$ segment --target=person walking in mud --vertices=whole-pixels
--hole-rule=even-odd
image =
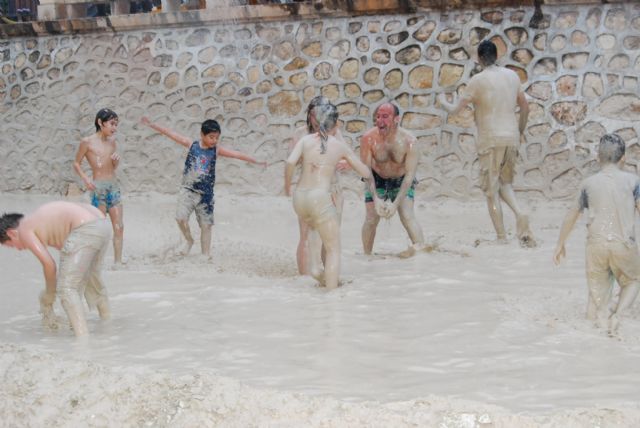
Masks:
[[[300,236],[296,253],[296,257],[299,273],[305,275],[309,273],[310,257],[312,256],[317,257],[319,253],[323,259],[325,255],[324,248],[318,250],[316,247],[320,246],[317,232],[310,233],[310,227],[299,218],[299,226]],[[323,96],[317,96],[310,100],[307,108],[306,117],[306,125],[299,127],[295,131],[289,147],[289,152],[291,152],[299,140],[305,136],[319,131],[319,125],[312,114],[313,108],[323,104],[330,104],[329,100]],[[332,198],[338,215],[338,221],[341,221],[342,212],[344,200],[337,173],[333,176],[331,191]],[[334,127],[333,136],[339,140],[345,141],[338,127]],[[339,161],[336,172],[343,170],[348,169],[349,165],[344,161]]]
[[[331,104],[322,104],[313,108],[311,113],[314,121],[318,123],[318,132],[306,136],[299,140],[286,161],[285,172],[285,194],[290,197],[292,176],[298,162],[302,162],[302,171],[293,196],[294,208],[301,221],[308,225],[310,229],[318,232],[326,252],[324,269],[314,265],[310,266],[310,273],[323,285],[330,289],[338,288],[341,250],[340,243],[340,224],[336,207],[332,198],[331,188],[337,165],[341,160],[345,160],[357,173],[371,183],[371,172],[357,157],[347,144],[332,135],[337,125],[338,115],[337,108]]]
[[[189,253],[194,243],[189,224],[189,218],[194,211],[201,230],[200,241],[202,254],[206,257],[210,257],[211,240],[214,221],[214,189],[216,174],[215,169],[218,156],[233,158],[266,167],[267,162],[261,162],[246,154],[219,146],[218,142],[221,134],[220,124],[215,120],[205,120],[201,125],[200,140],[192,140],[168,128],[152,122],[149,118],[142,116],[141,123],[162,134],[179,144],[188,149],[183,172],[182,183],[178,198],[176,214],[176,221],[181,232],[186,241],[186,245],[181,252],[184,256]]]
[[[554,261],[557,266],[566,254],[565,243],[577,220],[582,212],[588,211],[586,254],[586,272],[588,291],[587,319],[595,321],[600,328],[608,327],[611,334],[616,332],[619,324],[619,319],[633,304],[640,290],[640,258],[635,230],[635,212],[640,213],[640,179],[637,175],[621,170],[625,160],[625,142],[617,134],[606,134],[600,140],[597,154],[602,170],[582,181],[578,195],[564,219],[554,253]],[[616,307],[610,313],[609,306],[614,277],[621,289]]]
[[[480,166],[480,185],[485,194],[489,212],[499,243],[507,243],[507,237],[504,224],[501,200],[505,202],[516,216],[516,231],[520,244],[525,247],[533,247],[537,244],[529,228],[529,220],[518,205],[512,185],[515,172],[520,136],[524,131],[528,117],[529,107],[517,74],[507,68],[496,65],[497,51],[495,44],[490,41],[482,41],[478,47],[478,59],[484,70],[471,78],[462,97],[458,101],[455,92],[453,103],[449,103],[443,93],[438,96],[439,103],[451,114],[456,114],[469,104],[473,104],[477,129],[476,144]],[[515,115],[516,107],[520,108],[517,120]]]
[[[366,218],[362,228],[362,242],[365,255],[371,255],[377,228],[381,217],[390,218],[398,211],[401,222],[408,234],[412,244],[408,249],[400,253],[400,257],[409,257],[425,247],[423,232],[415,216],[414,209],[415,186],[418,182],[415,178],[420,154],[415,137],[399,126],[400,117],[398,107],[388,101],[377,107],[374,113],[375,126],[363,135],[360,148],[360,158],[372,171],[375,184],[375,190],[365,189]]]
[[[120,156],[117,152],[117,143],[115,137],[119,120],[117,115],[114,111],[107,108],[103,108],[97,112],[94,123],[97,133],[82,139],[78,148],[73,165],[75,171],[81,178],[86,188],[91,191],[91,204],[104,213],[109,215],[112,224],[113,234],[114,261],[116,265],[122,264],[123,238],[123,210],[120,187],[116,177],[115,171],[120,161]],[[86,157],[92,172],[91,179],[83,170],[81,164]]]

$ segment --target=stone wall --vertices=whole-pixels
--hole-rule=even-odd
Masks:
[[[125,192],[153,191],[174,192],[178,186],[185,152],[174,143],[137,124],[142,114],[197,139],[201,121],[215,117],[223,126],[222,144],[272,162],[265,172],[236,160],[224,159],[218,165],[218,186],[233,185],[238,193],[280,194],[282,190],[283,162],[293,128],[302,124],[307,101],[320,93],[330,98],[340,109],[343,133],[356,150],[363,131],[372,125],[372,110],[384,100],[395,100],[402,110],[402,125],[418,137],[422,156],[418,173],[420,194],[426,198],[479,196],[472,111],[449,117],[435,102],[436,95],[444,91],[463,90],[465,81],[478,69],[473,60],[478,42],[488,38],[498,44],[500,63],[514,69],[521,77],[532,108],[515,183],[518,191],[554,198],[571,195],[578,181],[596,167],[594,150],[602,133],[617,131],[628,143],[628,168],[640,173],[640,100],[638,96],[640,69],[640,4],[634,3],[543,6],[543,19],[535,19],[532,7],[443,11],[420,10],[414,13],[370,16],[296,17],[249,22],[206,22],[188,27],[168,27],[157,17],[158,26],[123,31],[13,37],[0,42],[0,132],[0,190],[65,193],[71,183],[81,183],[73,173],[72,162],[80,137],[94,132],[93,121],[97,109],[110,106],[120,114],[119,145],[123,158],[119,174]],[[351,179],[346,184],[355,190],[358,181]]]

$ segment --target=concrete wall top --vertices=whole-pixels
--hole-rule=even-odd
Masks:
[[[328,0],[321,3],[295,3],[260,5],[245,5],[226,7],[218,7],[180,12],[138,14],[50,21],[36,21],[11,24],[0,24],[0,36],[6,38],[86,33],[131,31],[148,28],[189,26],[226,21],[232,21],[237,23],[293,19],[312,19],[363,15],[375,13],[384,13],[388,14],[413,12],[421,10],[432,10],[443,11],[463,8],[467,9],[528,6],[585,4],[624,3],[620,0]]]

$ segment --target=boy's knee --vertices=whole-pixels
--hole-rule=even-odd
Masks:
[[[367,214],[364,224],[365,227],[375,227],[379,224],[380,218],[380,216]]]

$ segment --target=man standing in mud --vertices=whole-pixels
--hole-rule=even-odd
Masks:
[[[523,213],[518,205],[512,186],[515,165],[517,158],[520,135],[525,129],[529,112],[528,103],[522,90],[518,75],[513,71],[495,64],[497,57],[497,47],[490,41],[482,41],[478,47],[478,59],[484,70],[471,78],[463,95],[458,102],[454,96],[453,103],[449,103],[443,93],[438,96],[438,101],[450,114],[456,114],[468,105],[473,104],[477,129],[476,144],[479,158],[481,187],[486,195],[489,212],[499,243],[507,242],[502,210],[501,198],[516,215],[517,235],[522,246],[531,247],[535,246],[535,241],[529,229],[528,216]],[[515,112],[519,106],[519,115],[517,120]]]
[[[400,257],[409,257],[424,248],[423,232],[415,217],[414,210],[415,176],[420,154],[415,137],[399,126],[400,117],[398,107],[388,101],[378,106],[374,113],[375,126],[363,135],[360,148],[360,157],[364,164],[371,168],[375,182],[375,193],[365,189],[366,216],[362,231],[362,238],[364,254],[371,255],[377,227],[381,217],[390,218],[397,211],[413,245],[401,253]]]

